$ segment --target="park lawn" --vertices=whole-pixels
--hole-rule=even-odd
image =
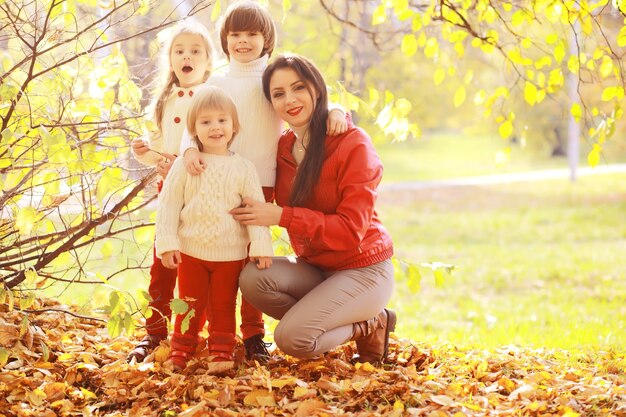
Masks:
[[[404,142],[384,143],[377,143],[376,148],[385,166],[383,183],[390,183],[412,181],[437,180],[474,176],[494,175],[543,169],[567,168],[567,159],[550,157],[550,149],[527,146],[523,147],[518,144],[512,144],[496,136],[470,136],[452,132],[424,134],[421,138]],[[610,140],[604,147],[605,151],[601,159],[601,164],[626,162],[626,145]],[[580,167],[587,165],[587,155],[592,145],[581,142]],[[506,148],[510,148],[510,154],[503,160],[498,159],[501,152],[506,153]]]
[[[489,348],[510,344],[567,348],[611,348],[622,350],[626,344],[624,321],[626,317],[626,211],[626,174],[584,177],[574,184],[564,181],[551,181],[505,184],[480,187],[455,187],[407,192],[382,192],[378,207],[384,222],[393,236],[398,259],[416,264],[437,261],[456,265],[455,270],[439,288],[433,284],[432,273],[423,268],[422,290],[413,294],[399,281],[391,306],[399,311],[398,334],[419,341]]]

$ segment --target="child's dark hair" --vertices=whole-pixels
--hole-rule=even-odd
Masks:
[[[261,56],[266,55],[271,56],[276,44],[276,29],[271,16],[268,11],[256,3],[248,0],[243,0],[232,4],[227,10],[222,20],[220,32],[220,40],[222,49],[228,58],[230,59],[227,42],[227,37],[230,32],[237,32],[252,31],[261,33],[264,40],[264,44]]]
[[[226,145],[230,146],[240,129],[240,124],[236,107],[232,99],[225,91],[218,87],[212,86],[204,86],[194,94],[190,107],[187,114],[187,129],[200,151],[204,150],[202,144],[198,138],[195,126],[198,114],[205,109],[218,109],[230,114],[233,124],[233,136]]]
[[[328,99],[327,88],[323,76],[313,63],[303,56],[292,54],[279,55],[265,70],[262,79],[262,83],[265,97],[271,102],[270,82],[275,70],[290,69],[296,72],[305,84],[311,96],[314,100],[314,107],[308,129],[309,141],[304,158],[299,166],[290,197],[290,205],[295,206],[301,206],[305,204],[318,181],[325,156],[326,124],[328,116]]]

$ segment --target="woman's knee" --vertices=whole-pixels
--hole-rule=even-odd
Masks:
[[[308,332],[304,331],[302,326],[298,323],[291,324],[291,323],[281,319],[274,332],[274,340],[277,346],[286,354],[299,358],[310,358],[316,356],[321,352],[316,352],[316,338]]]
[[[239,279],[239,287],[244,298],[251,304],[264,311],[265,306],[275,297],[278,290],[273,275],[267,270],[260,270],[252,263],[248,263],[241,273]]]
[[[262,271],[257,269],[255,265],[251,262],[246,265],[240,274],[239,279],[239,287],[243,295],[247,298],[249,298],[248,295],[254,294],[258,293],[261,289],[259,285],[262,281],[259,276]]]

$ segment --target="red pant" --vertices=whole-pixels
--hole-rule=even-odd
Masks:
[[[185,314],[177,315],[175,323],[175,329],[171,339],[172,349],[193,353],[196,347],[198,333],[204,321],[204,317],[198,317],[198,312],[210,311],[210,322],[209,349],[211,354],[220,353],[232,356],[236,342],[235,334],[236,328],[236,320],[235,313],[239,274],[245,264],[245,260],[222,262],[204,261],[181,253],[182,262],[178,267],[179,275],[178,282],[180,298],[188,302],[189,306],[195,310],[196,315],[189,320],[189,327],[185,333],[181,329]]]
[[[150,282],[148,292],[152,299],[150,306],[152,309],[152,316],[146,319],[146,330],[149,335],[158,336],[166,338],[168,334],[167,324],[171,317],[170,303],[173,297],[177,274],[177,270],[165,268],[162,264],[161,260],[156,256],[156,251],[153,247],[153,262],[150,271]]]

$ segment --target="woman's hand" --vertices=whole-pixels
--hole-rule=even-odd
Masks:
[[[184,159],[185,167],[188,173],[195,176],[199,174],[204,171],[205,167],[205,163],[201,158],[200,151],[194,148],[190,148],[185,151],[184,155]]]
[[[347,132],[348,125],[345,112],[339,108],[335,108],[330,111],[327,120],[327,134],[331,136],[335,136]]]
[[[250,261],[255,263],[258,269],[266,269],[270,267],[272,263],[272,258],[270,257],[250,257]]]
[[[247,197],[242,200],[242,206],[231,210],[229,213],[233,215],[234,219],[242,224],[246,225],[267,226],[278,225],[282,215],[282,209],[281,207],[271,203],[261,202],[248,197]]]
[[[161,154],[164,158],[164,160],[163,160],[158,163],[157,164],[156,169],[158,174],[165,178],[169,172],[174,161],[176,157],[175,155],[165,153],[161,153]]]
[[[161,261],[164,266],[169,269],[176,269],[182,261],[180,251],[170,251],[162,253]]]

